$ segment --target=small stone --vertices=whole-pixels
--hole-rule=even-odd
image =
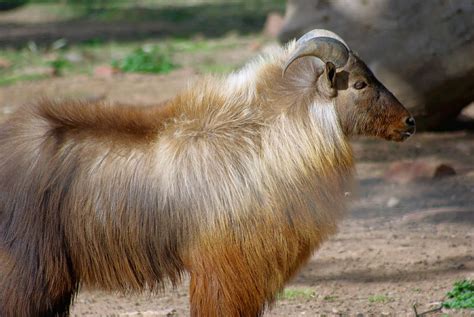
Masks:
[[[453,167],[448,164],[434,161],[416,160],[414,161],[400,161],[392,163],[384,175],[384,179],[390,182],[401,184],[405,184],[423,180],[438,179],[457,174]]]
[[[461,270],[465,268],[465,264],[461,263],[454,266],[454,268],[458,270]]]
[[[77,52],[71,52],[66,54],[65,54],[64,58],[68,61],[72,63],[77,63],[83,61],[83,55]]]
[[[152,310],[140,312],[141,311],[134,311],[130,312],[122,313],[118,316],[127,317],[135,316],[146,317],[168,317],[175,316],[176,314],[176,310],[174,309],[165,309],[167,310],[156,311],[152,311]]]
[[[11,62],[8,60],[0,57],[0,69],[5,69],[11,67]]]
[[[250,43],[249,43],[248,47],[250,51],[254,51],[252,52],[259,51],[261,49],[262,45],[262,43],[258,41],[255,41],[255,40]]]
[[[98,77],[111,77],[118,72],[114,67],[107,65],[102,65],[94,68],[94,75]]]
[[[474,119],[474,102],[472,102],[462,110],[461,115],[462,115],[470,119]]]
[[[387,207],[392,208],[397,206],[398,204],[399,206],[400,200],[395,197],[390,197],[388,201],[387,202]]]
[[[419,161],[399,161],[391,164],[388,169],[385,173],[384,177],[387,181],[400,184],[406,184],[412,182],[421,178],[426,178],[429,173],[429,168],[427,164],[423,162]]]
[[[456,175],[456,171],[449,165],[445,164],[441,164],[437,166],[434,172],[433,178],[436,179],[442,178],[450,176]]]

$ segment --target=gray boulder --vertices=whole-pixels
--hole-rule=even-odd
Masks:
[[[315,28],[329,29],[337,33],[366,61],[377,76],[417,118],[417,126],[421,129],[435,129],[457,116],[462,108],[474,100],[474,0],[331,0],[289,0],[283,26],[279,34],[280,41],[285,42]]]

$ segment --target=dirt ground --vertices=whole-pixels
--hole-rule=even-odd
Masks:
[[[405,143],[397,144],[369,138],[359,138],[352,141],[356,155],[359,187],[345,221],[340,227],[339,233],[326,242],[288,286],[289,291],[264,316],[414,316],[413,304],[421,312],[438,307],[455,280],[474,277],[474,131],[457,131],[440,133],[419,133]],[[167,75],[130,75],[120,74],[110,77],[78,76],[20,83],[0,88],[0,113],[3,118],[20,105],[44,96],[57,97],[105,98],[117,101],[144,104],[153,104],[171,97],[198,76],[191,68],[181,68]],[[167,289],[163,294],[146,294],[138,295],[105,293],[100,291],[83,289],[76,298],[72,311],[72,316],[188,316],[187,280],[180,287]],[[457,175],[439,179],[429,179],[403,184],[391,183],[383,177],[392,162],[413,159],[444,162],[456,169]],[[474,311],[439,311],[428,314],[432,316],[474,316]],[[246,59],[249,53],[233,51],[232,57]]]

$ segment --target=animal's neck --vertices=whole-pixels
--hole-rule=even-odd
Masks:
[[[293,165],[288,168],[296,173],[303,170],[308,171],[310,170],[317,174],[322,175],[333,172],[350,174],[353,166],[351,147],[340,125],[335,105],[330,100],[318,100],[313,82],[309,78],[304,79],[290,72],[283,78],[279,61],[245,68],[240,72],[229,77],[229,85],[239,91],[240,95],[247,96],[247,103],[259,108],[260,112],[269,128],[263,139],[264,147],[266,142],[270,145],[268,151],[275,149],[272,154],[280,161],[275,164],[279,166]],[[312,63],[303,64],[313,75],[316,71]],[[256,75],[250,76],[249,69],[253,70]],[[295,66],[302,67],[301,63]]]
[[[339,125],[335,111],[331,104],[314,104],[310,106],[308,111],[301,111],[297,109],[282,114],[275,119],[275,124],[270,128],[271,141],[272,145],[275,149],[275,155],[281,156],[281,164],[292,164],[294,170],[301,170],[312,171],[320,175],[323,175],[334,172],[345,171],[349,172],[353,165],[351,148]]]
[[[264,134],[263,143],[264,162],[266,165],[269,177],[269,190],[277,201],[277,206],[283,206],[286,213],[293,222],[295,215],[308,225],[308,230],[320,228],[320,224],[324,223],[326,227],[335,230],[337,221],[344,213],[346,205],[345,193],[351,191],[353,171],[352,152],[350,146],[339,127],[331,105],[317,105],[308,113],[295,111],[280,115]]]

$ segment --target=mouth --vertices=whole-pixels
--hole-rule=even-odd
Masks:
[[[415,132],[415,130],[414,128],[410,128],[410,129],[402,131],[398,130],[394,130],[393,133],[388,135],[386,139],[392,141],[398,142],[402,142],[406,140],[412,136]]]
[[[414,134],[415,133],[409,132],[403,132],[399,135],[401,135],[401,141],[405,141],[406,140]]]

